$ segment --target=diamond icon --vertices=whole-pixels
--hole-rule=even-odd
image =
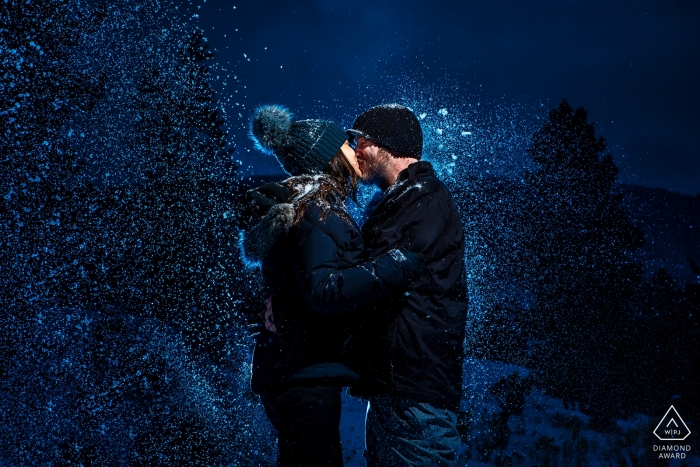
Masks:
[[[690,435],[690,431],[687,426],[673,406],[671,406],[666,413],[655,429],[654,432],[658,439],[664,441],[678,441],[685,440]]]

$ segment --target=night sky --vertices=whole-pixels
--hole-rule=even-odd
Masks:
[[[457,2],[390,0],[128,0],[111,2],[104,13],[86,0],[0,0],[0,103],[0,161],[0,297],[6,304],[0,314],[0,465],[273,465],[276,435],[250,389],[252,338],[246,317],[262,308],[260,274],[245,265],[239,248],[245,219],[237,194],[260,179],[239,183],[238,176],[283,174],[277,160],[256,150],[247,133],[255,106],[273,103],[288,106],[298,118],[329,118],[346,127],[370,106],[397,101],[413,108],[426,135],[424,156],[451,190],[465,230],[465,280],[469,293],[462,433],[462,461],[542,465],[542,459],[583,459],[593,465],[651,465],[658,455],[652,430],[673,403],[695,432],[700,418],[696,372],[700,322],[700,153],[700,51],[700,0],[625,0],[625,4],[599,0]],[[620,170],[622,199],[600,195],[609,188],[602,170],[585,174],[593,190],[569,182],[573,169],[545,181],[522,173],[536,168],[526,152],[533,134],[562,99],[587,110]],[[216,55],[208,64],[241,169],[237,176],[217,157],[229,155],[213,126],[205,68],[186,57],[200,57],[195,26],[202,29]],[[345,451],[360,466],[366,404],[347,398],[341,427]],[[360,190],[360,203],[347,205],[360,221],[372,190]],[[644,237],[644,247],[638,246],[634,225]]]
[[[362,110],[388,100],[401,101],[407,91],[435,97],[437,108],[449,105],[449,96],[441,91],[457,92],[465,102],[476,102],[485,113],[497,106],[511,108],[525,132],[537,127],[537,122],[564,98],[574,107],[584,106],[600,134],[606,138],[623,182],[665,188],[689,194],[700,193],[700,27],[700,3],[692,0],[650,1],[646,0],[608,1],[495,1],[491,2],[378,0],[252,1],[233,2],[197,0],[192,7],[217,57],[216,85],[226,109],[237,157],[243,161],[246,174],[277,172],[275,161],[251,151],[253,145],[246,137],[247,122],[256,104],[276,103],[288,106],[300,118],[328,118],[348,126]]]

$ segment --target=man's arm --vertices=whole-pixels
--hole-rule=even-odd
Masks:
[[[314,311],[323,314],[342,314],[351,312],[398,290],[409,287],[411,281],[419,277],[422,270],[422,256],[405,250],[395,249],[380,257],[353,267],[341,269],[337,266],[341,261],[350,258],[359,260],[362,255],[362,243],[353,245],[348,236],[338,232],[337,228],[342,221],[338,218],[329,216],[326,221],[315,226],[300,244],[300,260],[297,266],[297,279],[307,302]]]

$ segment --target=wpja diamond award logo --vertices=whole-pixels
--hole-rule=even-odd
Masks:
[[[654,430],[654,434],[660,441],[683,441],[690,435],[690,431],[685,423],[675,408],[671,406]],[[691,450],[691,445],[665,444],[660,445],[654,445],[654,451],[659,452],[659,458],[670,459],[685,459],[687,452]]]

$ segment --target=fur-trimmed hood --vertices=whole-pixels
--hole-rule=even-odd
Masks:
[[[288,231],[294,220],[296,211],[293,205],[288,203],[281,203],[273,206],[267,214],[252,228],[246,233],[243,242],[243,250],[247,260],[256,263],[260,263],[270,250],[277,240],[280,235]]]
[[[269,252],[281,234],[287,232],[296,218],[299,203],[307,197],[311,197],[325,184],[333,183],[330,177],[326,174],[317,174],[309,175],[305,174],[291,177],[279,183],[280,186],[286,188],[287,192],[285,202],[281,202],[280,198],[270,199],[262,193],[258,192],[258,196],[266,198],[265,203],[274,203],[265,216],[261,218],[259,222],[247,230],[242,243],[243,253],[246,259],[255,264],[260,263]],[[332,209],[331,203],[314,200],[322,210]],[[257,196],[251,195],[246,199],[253,200]]]

